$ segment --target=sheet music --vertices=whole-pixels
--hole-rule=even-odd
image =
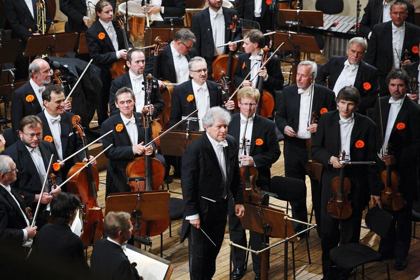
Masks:
[[[169,267],[169,265],[161,262],[159,260],[151,258],[146,255],[137,252],[127,247],[125,253],[132,264],[133,262],[137,263],[136,268],[139,274],[143,279],[152,280],[161,280],[165,279],[166,274]]]

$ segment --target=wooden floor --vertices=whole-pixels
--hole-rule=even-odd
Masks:
[[[187,241],[180,243],[179,232],[181,221],[172,221],[172,237],[169,237],[169,229],[164,234],[163,257],[171,262],[174,268],[171,279],[183,280],[189,279],[188,260],[188,250]],[[295,249],[296,279],[322,279],[320,241],[314,229],[310,234],[309,243],[311,262],[309,264],[304,239],[295,243]],[[391,273],[391,279],[405,280],[414,279],[420,274],[420,240],[413,238],[408,260],[409,264],[405,271],[399,272],[393,269],[393,263],[390,261]],[[214,279],[229,279],[229,235],[226,230],[225,236],[225,240],[217,259],[217,268]],[[269,279],[284,279],[283,273],[284,269],[283,260],[284,246],[281,245],[271,250]],[[377,280],[386,279],[386,273],[385,266],[379,263],[374,263],[366,267],[365,274],[365,279],[373,279]],[[378,237],[363,229],[362,232],[362,242],[369,243],[376,247],[378,246]],[[272,175],[284,175],[284,167],[282,156],[272,167]],[[180,180],[175,180],[170,186],[171,196],[176,197],[181,197]],[[99,204],[104,208],[104,192],[105,172],[101,172],[101,183],[99,195]],[[159,237],[154,237],[151,252],[158,255],[160,251],[160,241]],[[252,271],[252,262],[250,257],[247,272],[243,279],[247,280],[254,279],[254,274]],[[288,278],[293,279],[292,267],[291,246],[289,246],[289,273]],[[307,203],[309,209],[311,209],[310,190],[307,190],[308,199]],[[285,206],[285,203],[277,200],[270,201],[277,205]],[[420,239],[420,226],[417,226],[417,235]],[[271,244],[280,239],[270,239]],[[357,275],[360,279],[362,275]],[[307,184],[309,187],[309,179]]]

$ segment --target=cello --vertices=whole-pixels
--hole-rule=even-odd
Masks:
[[[80,237],[85,247],[92,245],[97,240],[101,239],[103,235],[103,214],[102,210],[98,205],[97,198],[97,194],[99,183],[99,174],[97,168],[89,163],[86,168],[84,162],[79,162],[74,164],[72,168],[68,172],[67,177],[71,177],[74,173],[80,172],[71,179],[71,180],[67,182],[67,190],[79,196],[84,206],[83,221],[83,233]],[[72,117],[72,125],[82,142],[83,146],[86,146],[86,136],[80,123],[81,119],[77,114]],[[84,149],[84,158],[89,159],[88,149]],[[82,171],[78,172],[82,168],[84,168]]]
[[[274,98],[270,92],[266,90],[263,89],[264,84],[263,86],[264,81],[263,77],[259,76],[258,75],[257,88],[260,93],[261,97],[259,103],[257,112],[260,115],[267,118],[272,118],[275,104]],[[264,65],[268,58],[269,50],[268,46],[263,49],[263,57],[260,65]]]

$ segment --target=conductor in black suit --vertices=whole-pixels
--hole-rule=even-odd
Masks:
[[[109,160],[108,163],[106,183],[106,195],[119,192],[127,192],[131,191],[127,182],[126,169],[127,164],[137,156],[145,154],[150,156],[153,152],[153,146],[144,147],[144,139],[145,131],[141,123],[141,115],[134,112],[135,96],[133,92],[130,88],[124,87],[118,90],[115,95],[115,105],[121,112],[113,115],[104,122],[101,128],[101,134],[103,135],[111,130],[113,132],[109,134],[103,139],[103,146],[107,147],[112,144],[111,148],[104,153]]]
[[[334,97],[334,92],[323,86],[314,84],[317,74],[317,67],[315,63],[311,61],[303,61],[298,64],[296,79],[296,85],[292,85],[285,88],[282,93],[277,96],[277,106],[276,123],[280,131],[284,133],[284,151],[285,173],[286,177],[291,177],[305,181],[305,177],[308,172],[306,167],[309,159],[310,148],[308,147],[311,137],[317,130],[317,120],[321,114],[323,114],[336,108]],[[318,227],[317,226],[318,233],[321,226],[320,211],[320,207],[321,187],[312,175],[311,182],[312,202]],[[291,202],[292,208],[292,212],[295,218],[306,222],[307,218],[306,201],[296,202]],[[297,230],[302,230],[304,226],[298,225]]]
[[[0,268],[2,278],[7,279],[24,279],[22,271],[26,267],[25,262],[26,255],[29,248],[23,247],[26,241],[33,238],[37,232],[37,227],[30,226],[29,218],[26,213],[25,209],[25,205],[17,191],[12,186],[16,180],[18,170],[11,157],[4,155],[0,155],[0,248]]]
[[[111,115],[118,113],[120,111],[116,108],[115,97],[117,90],[123,87],[127,87],[132,89],[136,97],[135,112],[146,114],[151,114],[155,118],[161,113],[164,105],[159,88],[158,81],[155,79],[148,80],[147,76],[150,73],[144,73],[145,63],[145,56],[142,50],[132,48],[127,54],[127,59],[126,63],[129,70],[128,72],[118,77],[112,81],[110,91],[109,104]],[[147,82],[149,82],[150,90],[150,96],[147,95],[146,88]]]
[[[226,53],[228,50],[232,51],[236,51],[237,45],[233,43],[228,46],[218,47],[231,41],[232,31],[228,28],[232,22],[232,17],[236,15],[236,11],[232,9],[222,7],[223,0],[208,0],[208,5],[209,7],[196,14],[192,18],[192,24],[191,29],[196,37],[195,50],[197,55],[205,58],[208,64],[210,76],[212,72],[211,68],[213,60],[215,56]],[[235,34],[233,34],[234,40],[238,39],[241,33],[241,29],[237,27]]]
[[[378,71],[380,90],[381,94],[389,94],[385,79],[388,73],[393,69],[400,69],[401,65],[419,61],[418,50],[418,46],[420,35],[420,27],[417,26],[406,21],[407,15],[407,5],[405,2],[397,1],[391,5],[391,21],[379,24],[374,27],[372,33],[369,43],[366,56],[366,62],[376,67]]]
[[[321,116],[316,133],[312,136],[312,158],[323,164],[321,210],[321,234],[322,260],[324,279],[342,279],[344,272],[340,271],[338,276],[333,269],[329,256],[330,250],[340,244],[359,242],[362,212],[366,206],[377,183],[377,175],[375,167],[371,165],[355,165],[345,166],[343,160],[360,161],[374,161],[376,157],[376,151],[375,125],[371,119],[355,112],[360,97],[356,88],[352,87],[344,87],[337,95],[337,110],[325,113]],[[333,195],[331,179],[339,174],[343,167],[344,176],[349,178],[351,185],[351,190],[348,196],[353,211],[349,218],[340,220],[332,217],[327,211],[327,206]],[[343,158],[343,151],[346,156]]]
[[[242,188],[239,176],[238,147],[235,140],[228,134],[228,126],[231,119],[230,114],[220,107],[214,107],[209,109],[203,119],[203,123],[206,133],[187,148],[182,161],[182,176],[181,180],[183,196],[185,202],[184,219],[181,238],[182,242],[188,236],[189,253],[190,279],[212,279],[216,268],[216,259],[222,244],[227,217],[228,201],[232,196],[234,200],[236,215],[241,218],[244,214],[244,207],[242,203]]]
[[[366,115],[366,111],[374,106],[378,92],[378,80],[377,69],[369,64],[363,61],[363,58],[367,48],[367,43],[365,39],[361,37],[354,37],[348,42],[347,49],[347,56],[333,57],[319,69],[316,81],[319,84],[326,85],[337,95],[340,90],[345,86],[355,86],[358,90],[361,96],[360,103],[358,107],[358,112]]]
[[[137,280],[142,279],[138,274],[134,265],[132,265],[124,252],[122,246],[131,238],[133,227],[130,214],[123,212],[114,212],[110,211],[106,216],[104,220],[104,235],[108,237],[98,241],[94,245],[91,260],[91,273],[94,280],[112,280],[116,279],[125,280]]]
[[[390,15],[390,8],[392,4],[392,0],[369,0],[365,8],[364,9],[364,13],[360,23],[360,31],[362,36],[368,39],[370,39],[371,34],[374,26],[377,24],[383,23],[391,20]],[[408,10],[408,14],[407,21],[414,24],[415,22],[415,11],[414,6],[407,1],[403,0],[398,0],[401,2],[406,2]]]

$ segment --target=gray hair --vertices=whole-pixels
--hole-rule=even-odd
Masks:
[[[356,44],[361,45],[364,49],[366,52],[368,44],[366,39],[362,37],[352,37],[354,38],[350,39],[347,45],[347,50],[354,44]]]
[[[305,61],[301,61],[298,65],[298,67],[301,66],[310,66],[311,68],[311,73],[314,81],[317,76],[317,64],[315,62],[308,60],[303,60]]]
[[[30,63],[28,68],[29,76],[31,76],[31,75],[39,72],[41,68],[40,63],[40,62],[44,61],[47,62],[44,59],[40,58],[36,58]]]
[[[184,42],[191,41],[195,42],[196,41],[196,37],[194,33],[189,29],[185,28],[182,28],[175,33],[174,38],[175,41],[179,41]]]
[[[210,108],[202,119],[203,126],[206,128],[211,126],[217,121],[222,121],[227,125],[229,125],[231,118],[230,113],[224,109],[218,106],[217,106]]]
[[[113,238],[117,237],[119,231],[125,232],[129,230],[130,228],[130,219],[131,217],[129,213],[121,211],[122,212],[115,212],[111,211],[105,216],[104,221],[104,234]]]
[[[13,163],[13,159],[10,156],[6,155],[0,155],[0,174],[4,174],[11,171],[10,164]]]
[[[204,58],[199,56],[194,56],[196,57],[191,58],[188,64],[188,67],[189,71],[192,71],[192,67],[194,63],[199,62],[204,62],[206,65],[207,68],[207,63],[205,59]]]

